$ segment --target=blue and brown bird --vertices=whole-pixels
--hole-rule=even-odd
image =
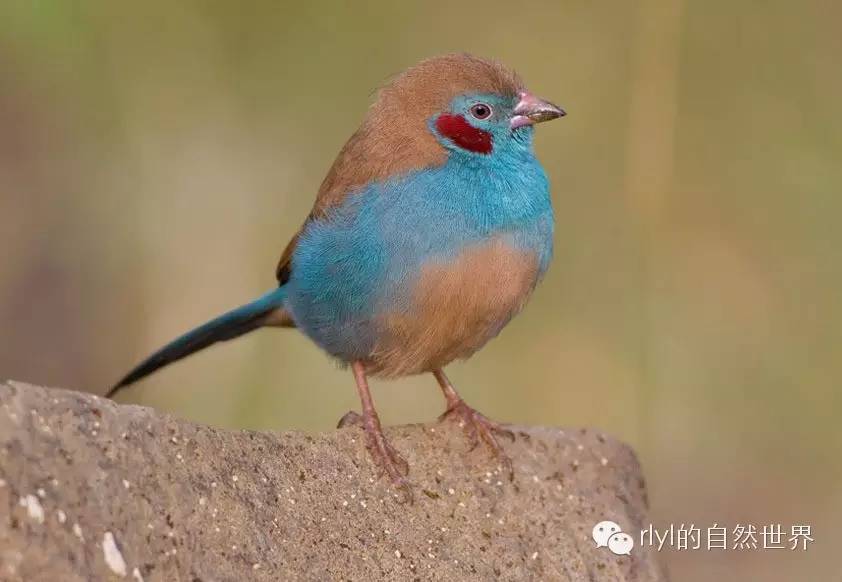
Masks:
[[[222,315],[172,341],[133,369],[109,391],[108,396],[161,368],[217,342],[229,340],[262,327],[296,327],[335,359],[352,367],[363,414],[348,413],[339,425],[357,422],[362,426],[372,458],[397,486],[406,488],[407,464],[385,438],[366,380],[370,375],[391,378],[431,372],[445,396],[447,408],[442,416],[458,418],[475,446],[481,439],[502,461],[506,458],[496,436],[509,432],[465,403],[445,375],[443,368],[456,359],[468,358],[497,334],[523,306],[549,266],[552,252],[554,222],[547,177],[533,150],[533,125],[566,115],[562,109],[529,93],[518,75],[498,63],[463,53],[430,58],[403,72],[380,89],[360,128],[348,139],[320,187],[312,212],[283,252],[276,270],[278,286],[251,302]]]

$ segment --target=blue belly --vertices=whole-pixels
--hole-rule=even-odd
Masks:
[[[534,257],[539,278],[546,270],[552,253],[553,220],[546,176],[537,161],[530,155],[511,172],[486,166],[450,165],[416,172],[396,180],[372,185],[347,197],[344,203],[323,218],[307,225],[300,238],[293,259],[286,306],[297,326],[327,352],[344,361],[365,360],[373,353],[382,334],[377,320],[383,313],[407,312],[418,274],[431,261],[444,263],[459,256],[466,248],[502,237],[514,248]]]

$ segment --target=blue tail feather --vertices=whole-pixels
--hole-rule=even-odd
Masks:
[[[108,391],[106,396],[110,398],[120,389],[133,383],[163,367],[218,342],[233,339],[263,326],[268,318],[278,309],[282,309],[286,291],[282,286],[265,294],[253,301],[223,314],[175,339],[154,353],[138,365]]]

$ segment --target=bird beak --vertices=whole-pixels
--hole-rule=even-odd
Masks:
[[[565,116],[566,112],[559,107],[547,101],[538,98],[527,92],[521,92],[519,101],[514,109],[510,124],[512,129],[543,122]]]

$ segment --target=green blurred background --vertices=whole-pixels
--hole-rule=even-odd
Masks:
[[[321,179],[341,146],[360,121],[374,89],[387,77],[426,56],[460,50],[498,58],[519,70],[533,91],[566,107],[569,117],[539,129],[536,146],[551,178],[558,225],[554,265],[526,311],[470,362],[448,370],[466,399],[492,417],[516,423],[599,427],[633,444],[645,467],[656,524],[811,524],[816,542],[806,551],[664,552],[674,580],[828,580],[842,577],[832,548],[842,542],[840,383],[842,379],[842,252],[842,115],[842,5],[828,1],[542,2],[311,3],[194,1],[133,3],[8,0],[0,3],[0,249],[0,375],[38,383],[101,392],[132,365],[173,336],[271,287],[278,254],[308,212]],[[206,352],[153,377],[121,397],[217,426],[328,431],[345,411],[358,407],[352,380],[298,333],[272,329]],[[376,400],[386,423],[430,421],[444,404],[430,376],[374,385]]]

